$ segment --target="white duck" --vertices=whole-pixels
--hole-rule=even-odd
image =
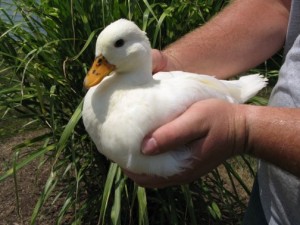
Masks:
[[[261,89],[266,86],[266,79],[256,74],[243,77],[236,81],[222,81],[211,76],[188,73],[179,71],[167,72],[160,72],[152,76],[151,47],[145,32],[141,31],[133,22],[124,19],[120,19],[106,27],[99,36],[96,43],[96,58],[84,81],[85,87],[90,88],[85,97],[82,115],[85,128],[101,153],[118,164],[123,168],[136,173],[152,174],[167,177],[179,173],[190,166],[191,151],[180,145],[176,150],[153,156],[146,156],[141,153],[141,144],[145,136],[160,126],[172,120],[185,111],[189,106],[197,101],[210,98],[223,99],[233,103],[242,103],[252,97]]]

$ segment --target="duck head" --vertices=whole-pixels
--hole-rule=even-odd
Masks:
[[[89,88],[99,83],[109,74],[114,71],[118,75],[134,74],[139,71],[143,71],[143,73],[151,74],[151,67],[152,63],[151,52],[151,47],[145,32],[140,30],[138,26],[132,22],[125,19],[121,19],[112,23],[101,32],[97,39],[96,45],[95,60],[85,78],[84,83],[85,88]],[[140,79],[137,76],[136,79]]]

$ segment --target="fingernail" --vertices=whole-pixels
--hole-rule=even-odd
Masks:
[[[151,139],[146,139],[143,144],[142,147],[142,153],[150,155],[150,154],[154,154],[154,153],[158,152],[157,145],[157,143],[155,139],[153,138],[149,138]]]

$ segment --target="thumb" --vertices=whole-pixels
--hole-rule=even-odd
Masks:
[[[200,121],[199,112],[196,111],[193,106],[184,113],[172,121],[162,126],[157,129],[152,133],[150,135],[146,136],[142,144],[142,153],[148,155],[153,155],[176,149],[179,146],[189,143],[204,136],[205,130]]]

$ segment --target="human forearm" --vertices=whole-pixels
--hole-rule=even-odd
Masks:
[[[168,57],[168,62],[166,66],[162,64],[163,69],[182,70],[199,73],[216,75],[220,78],[228,78],[231,76],[244,71],[255,66],[268,58],[281,48],[284,42],[287,25],[289,4],[283,4],[283,2],[278,0],[238,0],[234,2],[204,26],[195,30],[169,46],[162,52]]]
[[[281,108],[269,107],[260,107],[248,105],[241,105],[242,111],[246,116],[247,136],[246,147],[245,151],[254,156],[269,162],[282,168],[300,177],[300,140],[299,136],[300,132],[300,109]]]

